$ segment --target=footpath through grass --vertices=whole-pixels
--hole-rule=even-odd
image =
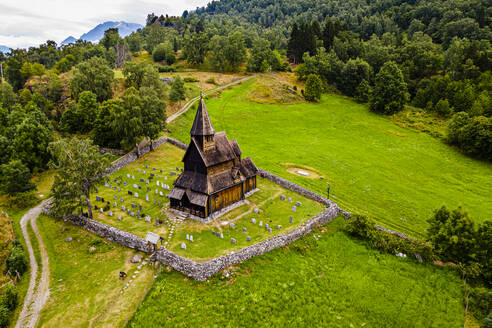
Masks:
[[[365,242],[351,238],[342,229],[346,219],[339,217],[324,227],[290,245],[249,260],[235,267],[228,279],[224,275],[216,276],[209,282],[198,282],[187,278],[175,271],[162,273],[129,323],[128,327],[307,327],[462,327],[464,316],[462,301],[462,283],[453,269],[439,267],[429,264],[417,264],[411,260],[380,253],[367,247]]]
[[[492,164],[478,161],[465,156],[449,146],[425,133],[397,126],[387,117],[371,113],[366,107],[341,96],[323,95],[320,105],[304,103],[288,105],[254,103],[246,101],[249,93],[255,86],[256,81],[252,80],[224,92],[217,98],[206,99],[206,104],[216,131],[225,131],[230,139],[237,139],[245,156],[251,156],[256,165],[319,193],[325,195],[327,186],[331,186],[330,196],[344,209],[373,216],[383,226],[416,236],[422,236],[427,226],[426,221],[435,209],[444,204],[454,208],[461,204],[477,222],[491,217],[492,209],[490,194],[492,187]],[[168,125],[174,137],[187,143],[195,111],[191,110]],[[314,179],[300,176],[286,170],[293,165],[311,167],[324,178]]]

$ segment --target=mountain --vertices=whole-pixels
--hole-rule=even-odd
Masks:
[[[94,28],[80,37],[79,39],[94,42],[99,42],[103,37],[106,30],[110,28],[118,28],[119,33],[121,37],[125,37],[138,29],[143,27],[142,25],[135,23],[119,22],[115,22],[109,21],[98,25]]]
[[[0,45],[0,52],[5,53],[3,54],[9,53],[11,49],[10,48],[6,46]]]
[[[69,36],[69,37],[65,39],[65,40],[61,42],[61,45],[66,45],[72,43],[74,43],[78,40],[75,37],[71,36]]]

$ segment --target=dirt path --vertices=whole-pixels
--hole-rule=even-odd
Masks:
[[[36,221],[41,212],[42,208],[46,204],[46,200],[30,210],[22,217],[20,223],[24,239],[25,239],[29,255],[31,271],[29,286],[24,302],[23,307],[16,324],[15,328],[35,327],[39,321],[40,313],[49,296],[49,261],[45,246],[38,229]],[[42,269],[40,278],[38,281],[38,264],[34,255],[34,252],[27,228],[30,223],[39,245]]]
[[[187,111],[194,103],[200,99],[200,95],[189,100],[180,110],[169,117],[166,121],[166,123],[169,123]],[[256,75],[252,75],[232,82],[221,86],[217,88],[204,92],[204,96],[206,96],[217,92],[234,85],[237,84],[241,83],[254,77]]]

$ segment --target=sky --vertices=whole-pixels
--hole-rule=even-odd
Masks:
[[[157,15],[163,14],[174,15],[181,15],[184,10],[192,10],[207,4],[210,0],[81,0],[0,0],[0,45],[16,48],[21,48],[40,45],[48,40],[53,40],[59,43],[71,35],[77,38],[97,25],[106,21],[123,21],[145,25],[145,20],[148,14],[153,12]]]

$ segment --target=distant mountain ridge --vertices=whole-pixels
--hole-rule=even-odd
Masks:
[[[143,28],[143,26],[137,23],[130,23],[122,21],[118,22],[108,21],[98,25],[94,28],[88,32],[83,34],[79,39],[82,40],[89,41],[97,43],[102,39],[106,30],[110,28],[117,28],[121,37],[124,37],[129,35],[133,32],[140,28]],[[78,41],[75,37],[71,36],[60,43],[64,45]]]
[[[0,45],[0,52],[5,53],[3,54],[9,53],[11,49],[10,48],[6,46]]]

